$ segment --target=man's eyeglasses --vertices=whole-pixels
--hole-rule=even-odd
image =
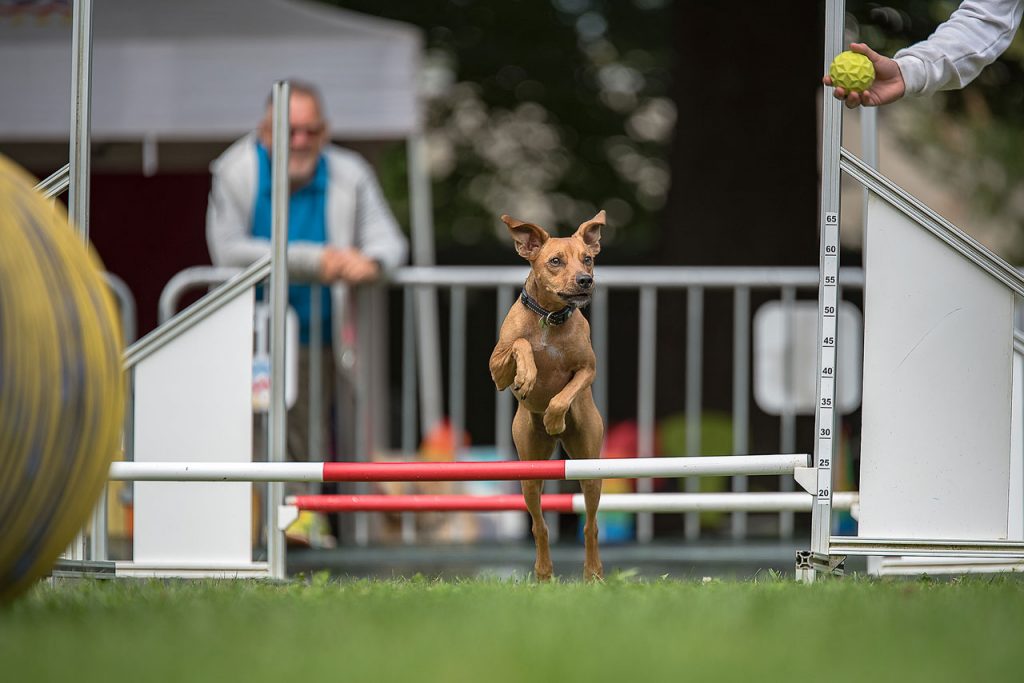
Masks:
[[[306,126],[292,126],[290,129],[290,136],[294,138],[297,134],[302,133],[309,137],[316,137],[322,134],[325,129],[325,125],[321,123],[321,124]]]

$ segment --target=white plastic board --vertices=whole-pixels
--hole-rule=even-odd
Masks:
[[[1013,292],[874,195],[868,203],[866,274],[860,533],[861,537],[998,540],[1007,539],[1009,513],[1011,372]]]
[[[251,289],[138,364],[135,371],[135,461],[166,461],[249,462],[252,456],[252,393],[253,297]],[[251,563],[252,503],[252,483],[230,483],[135,482],[134,487],[134,563],[182,563],[247,565]]]

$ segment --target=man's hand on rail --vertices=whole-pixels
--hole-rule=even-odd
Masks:
[[[326,246],[321,261],[321,279],[327,283],[342,281],[349,284],[360,284],[375,280],[380,274],[380,266],[375,260],[368,258],[355,248],[340,249]]]

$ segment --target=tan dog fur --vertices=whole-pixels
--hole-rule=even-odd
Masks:
[[[593,400],[591,388],[597,364],[591,344],[589,323],[578,308],[588,304],[593,291],[593,260],[600,250],[600,232],[606,218],[603,210],[567,238],[552,238],[543,228],[502,215],[515,241],[516,251],[532,265],[524,290],[546,310],[557,311],[571,303],[576,309],[562,325],[543,325],[541,317],[517,299],[504,321],[489,364],[491,375],[499,392],[510,386],[519,404],[512,424],[513,438],[520,460],[542,460],[550,458],[558,440],[570,458],[599,458],[605,429]],[[532,520],[532,530],[536,544],[535,577],[542,582],[551,579],[552,573],[547,527],[539,504],[544,481],[521,481],[521,486]],[[597,581],[604,576],[599,554],[596,516],[601,490],[602,480],[581,481],[586,505],[584,578]]]

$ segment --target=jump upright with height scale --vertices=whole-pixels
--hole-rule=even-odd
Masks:
[[[840,570],[846,556],[943,558],[945,571],[970,571],[985,567],[986,558],[1000,558],[991,568],[1024,568],[1024,481],[1022,475],[1020,372],[1014,382],[1015,364],[1014,295],[1024,296],[1024,280],[1017,271],[841,146],[842,102],[826,95],[823,105],[822,186],[819,309],[818,393],[811,551],[798,557],[798,572],[804,579]],[[832,467],[836,446],[834,435],[835,350],[840,336],[829,313],[836,300],[840,216],[839,177],[844,171],[870,191],[866,220],[864,370],[859,537],[831,536]],[[844,1],[827,0],[824,64],[843,49]],[[936,562],[918,562],[920,571],[940,571]]]

